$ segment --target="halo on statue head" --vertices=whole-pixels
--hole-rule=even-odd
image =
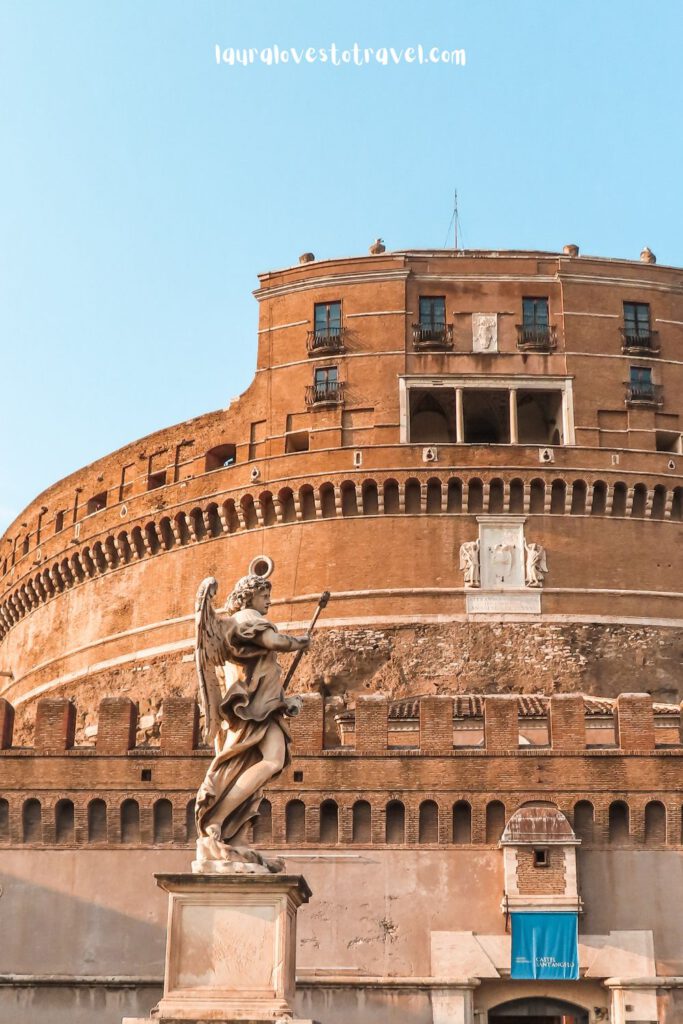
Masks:
[[[252,559],[248,568],[248,574],[258,576],[264,579],[268,579],[272,574],[274,570],[274,562],[268,555],[259,555]]]

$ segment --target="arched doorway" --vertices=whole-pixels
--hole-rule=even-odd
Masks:
[[[588,1024],[589,1020],[588,1012],[574,1004],[548,997],[531,997],[507,1002],[490,1010],[488,1016],[488,1024]]]

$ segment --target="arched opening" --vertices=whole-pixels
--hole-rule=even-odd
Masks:
[[[631,511],[631,516],[637,518],[644,518],[647,501],[647,487],[643,483],[639,483],[634,486],[633,493],[633,501]]]
[[[469,481],[468,492],[468,506],[467,511],[471,513],[483,513],[483,485],[480,479],[476,478]]]
[[[187,842],[194,842],[196,838],[197,834],[195,818],[195,798],[193,798],[187,804],[185,812],[185,837]]]
[[[0,801],[0,843],[4,843],[8,842],[10,837],[9,814],[9,802],[3,798]]]
[[[645,820],[644,835],[645,843],[649,845],[661,845],[666,843],[666,811],[664,805],[659,801],[651,801],[646,805],[645,812]]]
[[[455,393],[454,389],[427,389],[411,388],[409,393],[410,441],[415,444],[455,443],[457,439],[456,434]]]
[[[660,520],[664,518],[666,503],[667,492],[665,487],[662,485],[656,485],[654,489],[651,513],[651,518]]]
[[[358,515],[358,508],[356,491],[356,487],[354,481],[344,481],[341,485],[341,495],[342,515],[346,517]]]
[[[153,809],[153,840],[155,844],[168,843],[172,842],[173,836],[173,814],[171,801],[167,799],[161,799],[155,802]]]
[[[293,494],[291,488],[283,488],[279,493],[278,497],[280,506],[282,522],[289,523],[296,521],[296,515]]]
[[[564,480],[560,479],[554,479],[551,485],[551,495],[550,510],[551,514],[564,514],[566,499],[566,484]]]
[[[258,817],[254,820],[253,829],[253,839],[255,844],[270,844],[272,841],[272,806],[269,800],[264,799],[259,806],[259,810]]]
[[[613,844],[628,843],[630,829],[629,822],[629,809],[627,804],[622,801],[615,801],[609,806],[608,829],[609,842]]]
[[[419,843],[424,844],[433,844],[438,843],[438,807],[435,801],[429,800],[421,803],[419,808],[418,839]]]
[[[218,507],[215,502],[208,505],[205,513],[205,517],[208,525],[208,535],[214,538],[219,537],[222,533],[222,526],[218,512]],[[162,534],[162,541],[166,547],[166,545]]]
[[[25,843],[38,843],[42,841],[42,814],[41,805],[38,800],[33,798],[25,801],[22,810],[22,841]]]
[[[286,843],[302,843],[305,839],[305,808],[304,803],[300,800],[292,800],[287,804],[285,816],[286,822]]]
[[[209,472],[234,465],[236,461],[236,446],[233,444],[222,444],[207,451],[205,459],[205,471]]]
[[[491,844],[498,843],[502,836],[505,826],[505,808],[502,802],[498,801],[493,801],[487,804],[486,811],[486,843]]]
[[[122,803],[120,815],[121,842],[125,844],[134,844],[140,842],[140,815],[138,802],[132,799],[128,799]]]
[[[371,841],[371,807],[369,802],[360,800],[354,803],[352,810],[352,842],[360,844],[369,844]]]
[[[599,480],[594,482],[593,487],[593,494],[591,506],[591,515],[605,515],[606,511],[607,491],[607,487],[604,481]]]
[[[377,515],[379,510],[377,483],[373,480],[365,480],[362,485],[362,506],[364,515]]]
[[[627,485],[622,482],[618,482],[614,485],[612,501],[611,516],[624,517],[626,513],[627,497]]]
[[[462,513],[462,481],[457,478],[451,478],[448,480],[447,497],[447,513]]]
[[[470,804],[466,801],[457,801],[453,807],[453,843],[463,845],[471,843],[471,826],[472,816]]]
[[[673,496],[671,510],[671,520],[680,521],[683,519],[683,487],[676,487],[673,492]]]
[[[258,519],[252,494],[245,494],[242,498],[240,503],[242,508],[246,529],[255,529],[258,525]]]
[[[419,514],[421,510],[421,485],[417,479],[411,478],[406,481],[405,488],[405,512],[408,514]]]
[[[57,802],[55,809],[55,835],[57,844],[66,844],[73,843],[75,835],[74,805],[72,801],[67,799],[62,799]]]
[[[326,800],[321,804],[320,813],[320,842],[324,844],[333,845],[338,842],[338,806],[334,800]]]
[[[488,510],[489,514],[502,514],[504,511],[504,487],[502,479],[498,478],[493,478],[490,483],[489,498],[489,505]]]
[[[301,512],[302,520],[312,520],[316,518],[316,513],[314,493],[313,488],[309,483],[301,487],[299,493],[299,497]]]
[[[441,481],[436,478],[431,478],[427,481],[426,510],[428,514],[439,514],[441,511]]]
[[[386,808],[386,842],[389,844],[401,844],[405,842],[405,807],[401,801],[395,800],[389,802]]]
[[[571,512],[572,515],[584,515],[586,511],[586,499],[587,489],[585,481],[578,480],[573,483],[572,491]]]
[[[269,490],[259,494],[259,500],[262,518],[264,526],[271,526],[276,524],[277,518],[272,494]]]
[[[490,1010],[488,1014],[488,1024],[589,1024],[589,1015],[588,1011],[576,1005],[565,1001],[543,996],[536,996],[506,1002]]]
[[[385,514],[398,514],[400,511],[399,488],[396,480],[391,479],[384,482],[384,510]]]
[[[88,842],[93,843],[107,842],[107,809],[105,801],[101,799],[94,799],[88,806]]]
[[[509,510],[511,514],[522,514],[524,511],[524,484],[521,479],[515,478],[510,481]]]
[[[322,517],[325,518],[334,518],[336,515],[336,507],[334,489],[333,483],[323,483],[320,488],[319,493]]]
[[[545,501],[545,484],[544,480],[536,478],[531,481],[530,488],[530,513],[535,514],[543,514]]]
[[[578,839],[585,843],[592,843],[594,834],[594,807],[590,801],[578,801],[574,808],[574,831]]]
[[[224,518],[227,524],[228,533],[233,533],[240,529],[240,525],[239,518],[235,507],[235,503],[233,499],[228,499],[223,504],[223,510]]]

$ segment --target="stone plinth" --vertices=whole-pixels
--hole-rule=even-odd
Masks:
[[[308,901],[311,893],[303,877],[290,875],[224,875],[184,874],[155,874],[157,884],[169,893],[168,928],[163,996],[156,1011],[155,1021],[272,1021],[282,1017],[292,1018],[294,1011],[296,948],[296,913],[299,906]]]

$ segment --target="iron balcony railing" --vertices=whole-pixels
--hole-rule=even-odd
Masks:
[[[517,324],[517,346],[520,351],[528,351],[546,352],[554,350],[557,344],[556,329],[554,325],[533,325]]]
[[[337,381],[326,381],[324,382],[317,382],[306,387],[305,400],[307,406],[312,406],[336,404],[340,404],[343,400],[345,382]]]
[[[332,353],[343,351],[344,347],[344,328],[340,326],[338,327],[328,327],[311,330],[307,332],[307,347],[309,354]]]
[[[626,386],[626,403],[632,405],[636,404],[651,405],[661,405],[663,401],[663,392],[662,385],[655,384],[651,382],[629,382]]]
[[[412,327],[414,348],[418,350],[433,349],[451,349],[453,345],[453,325],[445,323],[414,323]]]
[[[638,351],[650,354],[657,354],[660,350],[658,332],[641,328],[640,330],[629,327],[622,327],[620,330],[622,341],[622,352],[634,352]]]

